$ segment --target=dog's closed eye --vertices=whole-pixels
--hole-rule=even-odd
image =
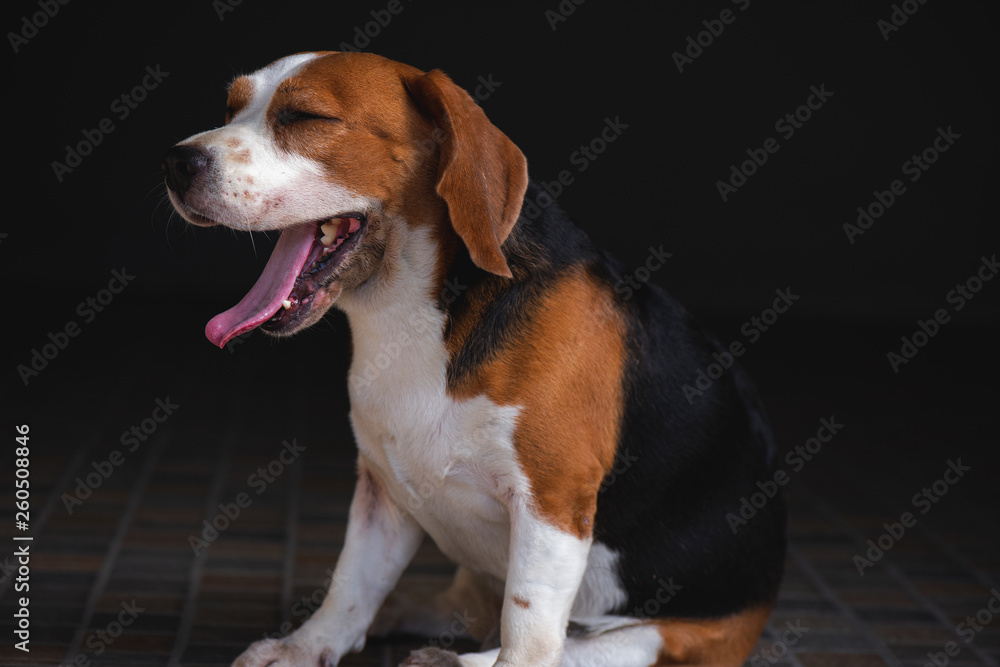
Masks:
[[[278,124],[287,126],[295,123],[315,120],[340,123],[341,119],[331,116],[327,116],[306,111],[289,108],[285,108],[278,111],[275,116],[275,119]]]

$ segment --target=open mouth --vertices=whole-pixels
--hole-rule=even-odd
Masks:
[[[222,347],[231,339],[257,327],[272,333],[281,333],[295,330],[317,303],[328,296],[327,290],[337,279],[345,261],[358,245],[366,224],[365,214],[351,211],[320,221],[300,224],[283,230],[263,272],[251,290],[237,305],[213,318],[206,327],[206,335],[213,344]]]

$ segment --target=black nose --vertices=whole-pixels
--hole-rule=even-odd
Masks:
[[[200,173],[206,170],[209,162],[209,154],[195,147],[186,145],[177,145],[168,150],[164,156],[161,167],[164,173],[167,186],[175,192],[182,195],[188,191],[192,183]]]

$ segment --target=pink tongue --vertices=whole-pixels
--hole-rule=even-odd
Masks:
[[[207,324],[205,334],[211,342],[221,348],[232,338],[258,326],[274,315],[281,307],[282,301],[287,298],[311,251],[317,228],[312,222],[283,230],[262,274],[247,295],[234,307],[216,316]]]

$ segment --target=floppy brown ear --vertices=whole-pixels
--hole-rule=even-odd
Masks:
[[[414,99],[435,121],[435,138],[441,138],[436,191],[446,202],[453,227],[466,246],[474,263],[481,268],[501,276],[512,277],[501,247],[519,216],[528,182],[526,158],[514,143],[494,125],[467,92],[455,84],[441,70],[433,70],[425,74],[409,78],[406,85]]]

